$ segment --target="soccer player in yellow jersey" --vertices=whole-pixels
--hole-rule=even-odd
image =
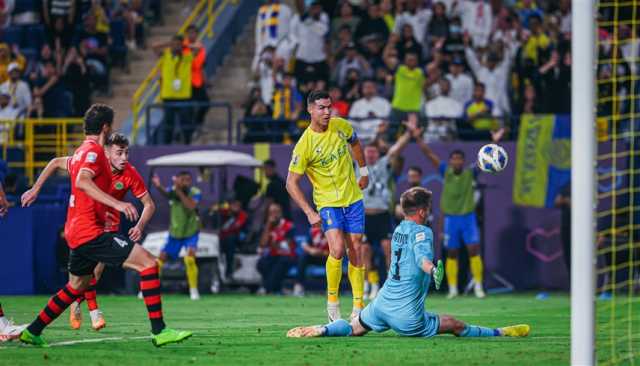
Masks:
[[[313,91],[308,97],[307,101],[311,122],[300,138],[293,151],[286,187],[290,195],[306,215],[311,225],[321,225],[328,241],[330,253],[326,263],[327,289],[328,300],[327,307],[329,321],[333,321],[341,318],[339,306],[339,288],[342,275],[342,259],[347,247],[349,260],[348,275],[353,295],[353,310],[351,317],[356,317],[364,307],[363,297],[364,289],[364,268],[361,256],[362,237],[364,232],[364,210],[362,189],[367,187],[369,180],[362,147],[351,125],[344,119],[331,117],[332,100],[325,91]],[[313,198],[317,211],[313,209],[305,197],[299,185],[301,178],[306,174],[313,187]],[[349,145],[359,167],[360,179],[356,180],[353,162],[349,149]]]

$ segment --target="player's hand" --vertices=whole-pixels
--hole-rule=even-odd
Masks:
[[[367,176],[361,176],[358,181],[358,184],[361,190],[365,189],[368,186],[369,182],[369,177]]]
[[[161,187],[161,182],[160,177],[156,174],[154,174],[152,178],[152,184],[156,187]]]
[[[319,226],[321,223],[321,218],[319,214],[317,212],[313,211],[311,213],[307,214],[307,217],[309,222],[311,226]]]
[[[32,188],[28,190],[21,196],[21,201],[22,207],[28,207],[35,202],[39,193],[37,189],[36,188]]]
[[[438,260],[437,263],[436,267],[432,270],[432,278],[433,278],[436,290],[439,290],[444,276],[444,269],[443,265],[442,260]]]
[[[135,226],[131,228],[128,233],[130,239],[135,242],[139,242],[141,240],[142,236],[142,230],[137,226]]]
[[[126,218],[130,221],[137,221],[137,220],[139,216],[137,210],[134,205],[128,202],[120,202],[117,207],[116,209],[120,212],[124,214]]]

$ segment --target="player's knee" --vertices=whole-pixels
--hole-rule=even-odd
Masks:
[[[469,254],[469,256],[476,256],[480,254],[480,245],[478,244],[472,244],[467,246],[467,250]]]
[[[338,259],[338,260],[343,258],[345,253],[345,249],[343,244],[343,246],[337,246],[337,245],[330,248],[330,254],[333,258]]]
[[[69,281],[68,283],[71,288],[77,291],[81,291],[81,292],[85,290],[89,287],[89,283],[91,278],[91,276],[84,276],[80,277],[76,276],[70,276]]]
[[[450,258],[454,259],[458,257],[458,249],[448,249],[447,252],[447,257]]]

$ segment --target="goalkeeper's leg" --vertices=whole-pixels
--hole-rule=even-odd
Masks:
[[[364,335],[369,332],[360,322],[359,318],[353,318],[350,323],[343,319],[339,319],[325,325],[321,325],[301,327],[297,327],[292,329],[287,332],[287,337],[294,338],[317,337],[335,337],[358,336]]]
[[[530,326],[526,324],[522,324],[497,328],[490,328],[467,324],[449,315],[440,315],[439,318],[440,323],[438,331],[438,334],[453,334],[459,337],[497,337],[501,336],[516,337],[527,337],[530,331]]]

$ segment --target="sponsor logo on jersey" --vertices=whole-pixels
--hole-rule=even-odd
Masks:
[[[415,238],[415,242],[419,242],[427,240],[426,239],[426,234],[424,232],[420,232],[416,234]]]
[[[93,163],[95,163],[97,158],[97,153],[93,152],[89,152],[86,157],[86,162]]]

